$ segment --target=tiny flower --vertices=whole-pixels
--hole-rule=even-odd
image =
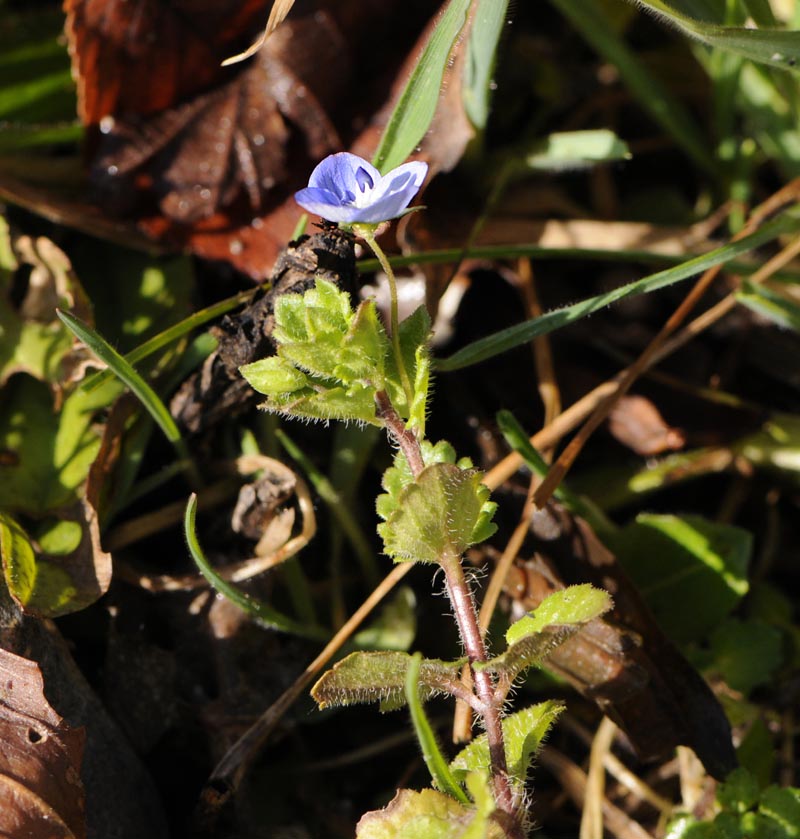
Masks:
[[[319,163],[310,176],[309,186],[295,194],[296,202],[306,210],[332,222],[351,224],[359,223],[376,224],[401,216],[419,190],[427,173],[427,164],[423,162],[411,162],[403,164],[382,176],[378,170],[367,161],[351,153],[343,152],[329,156]]]

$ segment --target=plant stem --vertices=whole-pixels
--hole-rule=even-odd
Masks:
[[[378,413],[385,425],[388,432],[402,451],[408,463],[414,477],[418,477],[425,467],[419,441],[416,436],[405,424],[394,408],[388,395],[385,391],[378,391],[375,395]]]
[[[507,815],[512,826],[509,836],[515,837],[523,835],[513,794],[509,783],[501,718],[502,699],[496,695],[493,680],[489,673],[472,669],[473,680],[480,703],[480,711],[487,734],[491,766],[491,771],[495,800],[499,809]],[[444,556],[439,561],[444,571],[448,593],[459,630],[470,664],[487,660],[486,649],[478,623],[474,601],[465,578],[460,556]],[[385,391],[379,391],[375,397],[379,415],[383,420],[390,435],[401,449],[414,476],[418,477],[424,468],[420,444],[413,432],[406,428]]]
[[[386,255],[372,234],[361,231],[362,236],[377,258],[388,279],[390,292],[390,325],[392,344],[396,362],[407,404],[410,410],[413,398],[413,389],[407,372],[402,354],[400,342],[397,287],[394,273]]]
[[[495,799],[499,809],[508,814],[514,822],[518,822],[518,815],[509,781],[499,703],[496,698],[492,679],[489,673],[472,668],[472,674],[477,693],[482,705],[481,713],[487,734]],[[478,624],[475,605],[464,575],[460,556],[442,557],[440,564],[444,571],[448,593],[464,647],[470,663],[487,661],[486,650]]]

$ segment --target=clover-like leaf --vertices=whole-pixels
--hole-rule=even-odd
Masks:
[[[507,764],[510,778],[517,794],[521,795],[531,763],[540,749],[549,730],[565,708],[561,703],[550,700],[528,707],[502,720]],[[483,734],[475,739],[461,751],[451,763],[450,768],[456,778],[462,780],[471,772],[486,771],[490,764],[490,759],[487,735]]]
[[[406,704],[404,685],[412,657],[405,652],[379,651],[375,652],[355,652],[345,658],[324,674],[313,687],[311,694],[321,709],[331,707],[380,701],[382,711],[393,710]],[[420,698],[424,701],[437,694],[452,692],[452,688],[460,681],[460,673],[466,659],[449,662],[425,658],[421,663],[419,676]]]
[[[476,470],[466,469],[447,463],[437,463],[425,468],[415,481],[403,487],[398,496],[398,504],[378,530],[384,542],[384,549],[389,556],[400,561],[438,562],[444,558],[459,557],[480,538],[494,531],[490,520],[496,506],[489,500],[489,490],[481,481],[482,474]]]

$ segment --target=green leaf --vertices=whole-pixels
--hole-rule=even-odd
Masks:
[[[376,506],[380,518],[387,519],[400,505],[400,495],[402,490],[414,482],[414,477],[406,459],[401,453],[397,452],[392,467],[385,471],[382,480],[382,486],[386,493],[377,497]],[[428,466],[438,463],[456,464],[456,453],[452,446],[445,440],[439,441],[434,445],[426,440],[422,440],[420,445],[423,463]],[[473,465],[468,458],[462,458],[457,465],[468,470]]]
[[[405,393],[393,353],[388,353],[386,360],[386,387],[392,403],[401,415],[409,419],[409,426],[418,429],[420,436],[424,436],[426,413],[430,381],[430,356],[428,346],[431,334],[431,325],[430,318],[425,307],[421,306],[399,324],[400,346],[405,368],[413,384],[413,397],[411,406],[407,405]]]
[[[607,593],[588,584],[582,584],[554,592],[543,600],[533,613],[524,617],[512,625],[506,633],[508,647],[504,653],[485,662],[475,663],[473,667],[501,675],[512,682],[528,667],[541,665],[552,652],[579,630],[582,625],[608,611],[612,606],[611,598]]]
[[[699,824],[695,818],[688,814],[681,814],[669,822],[664,839],[690,839],[693,835],[692,831],[697,828]],[[713,828],[713,824],[707,823],[705,825],[700,824],[701,827],[707,828],[705,835],[699,832],[694,834],[695,839],[721,839]]]
[[[0,511],[0,552],[6,584],[9,591],[16,600],[23,605],[28,601],[34,589],[36,582],[36,564],[33,546],[27,534],[19,524],[10,516]]]
[[[550,626],[566,626],[583,624],[601,615],[613,607],[612,600],[608,593],[589,584],[580,584],[554,592],[547,596],[532,613],[515,622],[506,633],[507,644],[515,644],[533,634],[539,633]]]
[[[370,651],[352,653],[337,663],[318,680],[310,693],[321,708],[380,701],[382,710],[393,710],[406,704],[405,681],[412,658],[408,653],[397,651]],[[452,692],[453,685],[460,682],[460,673],[466,659],[450,662],[428,659],[424,659],[421,664],[418,679],[423,701],[437,694]]]
[[[767,786],[773,776],[776,760],[776,752],[772,736],[765,722],[761,717],[757,717],[751,724],[736,751],[739,763],[755,777],[761,787]]]
[[[420,674],[422,659],[421,653],[416,653],[410,657],[404,684],[404,692],[412,723],[424,760],[433,780],[434,786],[464,804],[469,804],[469,799],[454,777],[442,753],[430,723],[425,714],[420,697]]]
[[[7,513],[0,512],[0,556],[6,585],[9,592],[25,613],[38,617],[53,618],[81,610],[97,600],[107,589],[111,575],[110,556],[100,550],[96,521],[93,511],[84,502],[76,502],[62,511],[65,516],[84,517],[82,522],[68,519],[64,521],[69,533],[69,543],[59,540],[60,555],[42,555],[21,525]],[[77,541],[73,530],[78,528]],[[50,531],[57,529],[51,523]]]
[[[463,82],[462,99],[467,116],[475,127],[481,130],[486,127],[492,90],[492,77],[494,70],[498,45],[508,14],[508,0],[479,0],[474,14],[474,18],[466,46],[467,54],[463,72]]]
[[[288,393],[292,393],[305,387],[308,382],[307,376],[296,368],[290,361],[280,357],[272,356],[240,367],[239,371],[253,389],[262,394],[269,396],[277,396]]]
[[[517,792],[522,793],[531,763],[540,749],[549,730],[564,709],[564,704],[550,700],[528,707],[505,718],[502,722],[505,744],[506,760],[511,780]],[[462,780],[469,772],[486,771],[490,764],[490,760],[487,735],[483,733],[463,749],[452,762],[450,767],[457,779]]]
[[[315,287],[302,295],[282,295],[276,304],[275,314],[276,324],[273,336],[278,343],[278,357],[259,361],[242,368],[241,372],[256,389],[270,397],[261,407],[284,415],[326,420],[333,419],[380,425],[374,402],[376,390],[383,387],[384,367],[390,346],[378,318],[374,301],[364,301],[354,313],[348,293],[340,291],[332,282],[317,278]]]
[[[372,163],[384,174],[404,162],[413,151],[428,129],[435,113],[445,69],[456,41],[466,23],[471,0],[451,0],[438,22],[421,54],[386,126]]]
[[[37,543],[42,552],[54,556],[60,556],[70,554],[78,548],[83,537],[83,530],[79,522],[61,519],[47,519],[39,525],[34,534]]]
[[[717,800],[724,809],[738,813],[743,813],[755,806],[759,798],[760,790],[755,777],[745,769],[739,768],[729,774],[724,782],[720,784],[717,790]]]
[[[386,553],[394,559],[404,561],[437,562],[445,558],[460,557],[469,546],[494,531],[490,520],[496,506],[489,502],[489,490],[481,482],[481,473],[450,464],[440,463],[426,467],[416,480],[402,489],[399,496],[399,505],[378,529],[383,540]]]
[[[261,408],[288,416],[327,421],[332,420],[351,421],[381,426],[383,422],[377,418],[374,399],[375,388],[356,383],[347,388],[341,387],[326,387],[324,383],[312,381],[312,386],[299,391],[274,397],[261,404]]]
[[[0,508],[36,516],[74,501],[98,452],[100,444],[100,430],[94,427],[93,419],[95,411],[108,405],[121,391],[116,385],[90,395],[76,391],[65,400],[60,413],[56,413],[49,387],[27,375],[16,375],[5,385],[0,403],[0,448],[7,453],[7,458],[0,465]]]
[[[640,5],[651,12],[657,17],[667,21],[689,37],[698,39],[709,46],[739,55],[757,62],[785,69],[793,69],[800,61],[800,32],[775,29],[758,29],[723,26],[694,19],[680,12],[672,6],[660,0],[640,0]]]
[[[137,396],[169,441],[175,445],[181,458],[188,460],[188,451],[183,443],[179,429],[163,402],[151,387],[127,361],[101,336],[87,324],[68,312],[59,311],[58,316],[62,321],[96,356],[110,367],[121,381]]]
[[[463,805],[444,793],[429,789],[418,791],[401,789],[386,808],[365,814],[357,824],[356,839],[503,839],[507,834],[495,823],[487,820],[484,807],[479,810]],[[480,825],[480,833],[476,834],[470,830],[477,820]]]
[[[475,364],[563,327],[625,298],[658,290],[689,278],[714,266],[728,261],[775,238],[783,233],[798,228],[798,221],[787,214],[763,226],[755,233],[703,255],[691,259],[679,265],[574,304],[513,326],[471,343],[448,358],[435,360],[434,368],[443,371],[452,371]]]
[[[770,786],[763,792],[759,804],[759,813],[775,823],[787,839],[795,839],[800,836],[800,789],[792,787],[786,788],[779,788],[775,786]]]
[[[289,633],[308,638],[319,640],[325,639],[327,634],[323,629],[293,620],[265,603],[254,598],[230,583],[218,574],[205,557],[196,535],[197,496],[193,494],[187,503],[184,519],[184,534],[192,557],[201,573],[213,588],[241,609],[260,625],[267,628]]]
[[[724,618],[748,591],[747,570],[752,550],[752,535],[740,528],[709,521],[699,516],[685,516],[640,514],[634,523],[617,532],[613,539],[613,549],[653,610],[661,626],[679,643],[700,639]]]
[[[730,687],[747,695],[757,686],[768,683],[783,660],[783,637],[780,630],[759,621],[745,621],[729,618],[717,626],[710,637],[711,649],[711,660],[708,667],[721,674]]]
[[[597,164],[630,159],[631,155],[627,145],[612,131],[605,129],[589,130],[553,133],[538,142],[524,157],[524,166],[528,169],[553,172],[583,168]]]

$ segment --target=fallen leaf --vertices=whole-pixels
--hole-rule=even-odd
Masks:
[[[80,777],[80,770],[85,738],[82,730],[70,728],[45,699],[42,675],[36,663],[0,648],[0,835],[36,839],[81,839],[85,837],[84,792]]]

